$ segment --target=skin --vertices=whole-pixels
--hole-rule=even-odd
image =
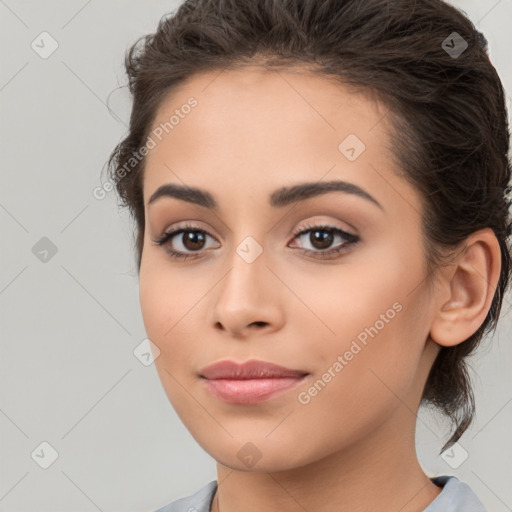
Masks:
[[[420,467],[415,450],[416,416],[426,378],[440,347],[459,344],[477,330],[487,315],[499,274],[499,246],[490,229],[476,232],[453,262],[440,270],[435,282],[428,274],[421,236],[422,195],[400,175],[390,153],[385,107],[356,91],[313,74],[291,70],[274,72],[255,66],[196,75],[160,105],[153,127],[163,123],[193,95],[199,104],[147,154],[143,184],[146,219],[144,245],[140,271],[140,302],[147,335],[160,350],[155,365],[169,401],[197,442],[216,460],[219,487],[211,510],[224,512],[251,511],[423,511],[441,492]],[[197,373],[208,364],[225,359],[241,361],[255,358],[311,373],[301,386],[255,405],[228,405],[208,393]],[[339,179],[358,185],[382,204],[382,209],[369,200],[344,192],[332,192],[281,208],[270,207],[269,195],[277,189],[303,182],[322,182]],[[307,405],[298,402],[298,394],[309,389],[365,329],[371,326],[397,302],[402,308]],[[187,221],[209,234],[194,258],[175,260],[152,240]],[[152,192],[165,183],[184,184],[208,190],[220,204],[217,212],[176,198],[164,197],[147,206]],[[294,238],[293,231],[325,223],[358,236],[359,241],[328,260],[317,255],[345,242],[337,235],[325,250],[307,234]],[[351,162],[337,148],[348,134],[356,134],[367,148]],[[238,255],[236,247],[250,235],[264,250],[251,264]],[[251,468],[236,455],[246,443],[253,443],[262,457]],[[175,249],[194,255],[180,233],[167,243]]]

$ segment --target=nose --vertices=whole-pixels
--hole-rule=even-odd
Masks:
[[[279,281],[267,266],[264,252],[254,261],[250,263],[246,261],[234,251],[229,270],[221,280],[214,295],[213,321],[216,329],[220,330],[236,338],[244,339],[256,332],[269,333],[279,329],[283,322],[282,302],[279,291],[281,286]]]

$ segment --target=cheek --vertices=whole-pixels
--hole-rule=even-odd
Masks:
[[[419,250],[407,267],[403,254],[394,245],[388,250],[379,251],[380,258],[371,262],[362,260],[349,266],[340,265],[329,277],[310,276],[306,278],[296,276],[294,289],[308,307],[309,311],[299,304],[293,310],[294,331],[302,333],[301,352],[314,356],[315,377],[320,378],[318,398],[313,398],[319,408],[329,407],[328,403],[338,403],[343,411],[351,411],[351,418],[341,418],[341,422],[357,420],[359,415],[371,416],[389,401],[397,402],[395,394],[405,393],[413,382],[428,330],[427,308],[422,292],[410,293],[421,279],[423,269]],[[361,409],[358,404],[369,405]]]
[[[143,255],[141,263],[139,278],[139,299],[144,323],[148,334],[151,332],[163,341],[165,337],[170,338],[175,327],[183,325],[186,321],[185,315],[201,297],[202,289],[205,285],[204,281],[190,279],[190,275],[179,268],[168,263],[162,253],[162,249],[149,248]]]
[[[143,320],[147,336],[161,351],[154,363],[165,393],[177,414],[185,424],[201,424],[204,418],[194,416],[197,412],[194,407],[194,401],[187,390],[193,387],[195,376],[194,357],[200,350],[198,333],[187,329],[190,325],[191,309],[198,300],[197,295],[191,287],[193,283],[186,284],[180,276],[179,271],[166,269],[162,265],[152,264],[148,258],[141,263],[139,291],[139,298]]]
[[[328,303],[324,304],[324,321],[335,331],[335,335],[328,333],[318,322],[303,326],[303,354],[314,354],[310,360],[315,369],[314,378],[301,391],[293,416],[294,421],[283,425],[279,438],[306,438],[313,424],[322,423],[322,436],[316,440],[314,450],[328,454],[335,448],[351,445],[371,433],[407,404],[410,411],[415,405],[408,402],[421,355],[422,341],[418,330],[415,341],[411,335],[410,324],[407,315],[413,305],[402,300],[391,304],[384,293],[384,298],[369,294],[364,302],[341,300],[341,307],[333,307]],[[323,336],[313,334],[323,331]]]
[[[208,295],[218,278],[215,273],[204,270],[190,271],[169,264],[158,255],[147,253],[141,264],[139,284],[139,297],[144,326],[147,336],[160,349],[160,355],[154,362],[166,391],[173,405],[180,399],[182,386],[186,388],[197,383],[197,372],[205,359],[205,346],[209,337],[205,311]]]
[[[157,367],[164,360],[168,362],[181,360],[184,356],[180,344],[186,346],[182,341],[184,339],[183,330],[188,324],[187,317],[194,312],[189,310],[198,302],[199,290],[195,291],[193,282],[186,283],[178,270],[172,270],[147,258],[141,264],[139,283],[139,298],[144,325],[147,335],[160,349],[162,355],[156,361]],[[192,332],[187,341],[189,346],[195,337]],[[167,357],[172,350],[172,358]]]
[[[176,298],[171,289],[166,289],[165,282],[160,273],[155,268],[143,263],[141,266],[139,282],[139,296],[141,311],[146,332],[150,338],[155,337],[155,342],[160,341],[162,333],[172,325],[172,321],[175,316],[175,307]]]
[[[373,335],[381,337],[400,317],[409,288],[401,272],[384,265],[380,266],[361,262],[353,265],[343,265],[316,273],[290,275],[287,282],[301,299],[300,303],[291,298],[290,307],[290,323],[297,332],[309,332],[312,336],[304,336],[303,341],[309,347],[302,347],[305,352],[323,356],[337,350],[348,350],[351,340],[358,339],[363,343]]]

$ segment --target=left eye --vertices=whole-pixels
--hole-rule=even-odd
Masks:
[[[335,227],[329,226],[313,226],[303,230],[295,234],[295,238],[299,239],[305,239],[306,243],[310,244],[312,248],[305,247],[301,243],[301,248],[309,252],[328,254],[339,252],[352,244],[356,243],[359,239],[357,236]],[[337,237],[340,242],[334,246],[334,248],[329,249],[333,244]]]

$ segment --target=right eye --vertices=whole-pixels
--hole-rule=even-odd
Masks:
[[[164,246],[167,253],[173,258],[186,258],[199,256],[201,251],[206,248],[205,241],[207,237],[214,237],[204,230],[196,226],[191,225],[187,225],[171,231],[163,233],[160,237],[152,241],[157,245]]]

